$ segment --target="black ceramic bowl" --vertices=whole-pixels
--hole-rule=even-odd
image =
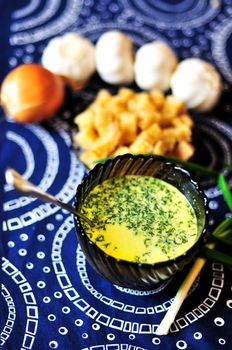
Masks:
[[[138,289],[149,289],[172,276],[176,273],[183,269],[183,267],[191,261],[205,242],[207,238],[207,231],[206,227],[207,219],[207,199],[203,192],[199,188],[198,184],[192,180],[190,174],[185,170],[159,156],[145,156],[141,155],[135,156],[128,154],[127,155],[119,156],[103,164],[99,164],[94,167],[84,179],[82,183],[78,186],[75,201],[75,207],[80,211],[86,197],[93,188],[105,180],[114,177],[121,177],[127,175],[143,175],[157,177],[173,185],[184,194],[194,209],[196,214],[198,227],[198,238],[193,246],[180,256],[170,260],[163,262],[151,264],[141,264],[117,259],[108,255],[89,239],[84,230],[78,217],[75,217],[75,225],[78,238],[83,251],[88,261],[99,274],[113,283],[124,287]]]

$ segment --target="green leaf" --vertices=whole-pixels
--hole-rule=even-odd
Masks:
[[[232,216],[230,217],[229,217],[223,220],[214,230],[212,234],[215,236],[217,236],[224,232],[227,229],[232,225]]]
[[[218,185],[221,190],[221,191],[226,202],[231,212],[232,210],[232,197],[229,186],[225,179],[224,175],[221,172],[218,177]]]
[[[207,248],[206,245],[202,250],[201,252],[203,256],[204,257],[211,260],[215,260],[221,262],[225,264],[232,265],[232,258],[231,256],[220,252],[214,249]]]
[[[225,219],[220,226],[222,227],[224,223],[224,230],[218,230],[215,232],[214,230],[212,234],[215,239],[216,237],[216,240],[224,244],[231,245],[232,245],[232,228],[225,229],[225,222],[223,222],[226,221]],[[229,221],[227,220],[227,228],[228,226]]]
[[[232,245],[232,236],[230,237],[227,236],[223,237],[216,237],[217,240],[221,243],[228,245]],[[231,234],[231,231],[230,232]]]
[[[229,228],[229,229],[221,231],[215,234],[213,231],[213,236],[217,238],[223,238],[228,236],[231,235],[232,231],[232,228]]]

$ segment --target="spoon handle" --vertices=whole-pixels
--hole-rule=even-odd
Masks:
[[[50,194],[45,192],[38,187],[33,184],[22,177],[18,172],[11,168],[8,168],[6,172],[6,178],[8,183],[13,183],[15,188],[19,191],[25,194],[30,196],[35,197],[49,203],[52,203],[72,213],[87,222],[89,225],[94,226],[93,222],[84,215],[71,206],[61,201],[55,197]]]

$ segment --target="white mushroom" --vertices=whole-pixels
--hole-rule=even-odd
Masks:
[[[64,77],[74,88],[83,86],[90,77],[95,71],[95,48],[93,44],[87,39],[76,33],[67,33],[62,36],[52,39],[48,44],[43,53],[42,58],[42,65],[52,72],[56,74]]]
[[[212,65],[205,61],[197,58],[191,58],[183,60],[178,66],[176,70],[172,77],[171,84],[173,95],[182,100],[187,106],[189,108],[195,109],[201,112],[205,112],[211,110],[217,103],[220,97],[222,86],[220,75]]]
[[[134,78],[133,65],[133,44],[130,38],[121,32],[117,31],[108,31],[101,36],[97,42],[96,47],[96,67],[99,74],[102,79],[106,82],[112,84],[127,84],[132,82]]]
[[[142,89],[149,90],[154,89],[158,89],[164,91],[168,90],[170,86],[170,82],[171,76],[177,64],[177,59],[175,54],[169,46],[162,42],[159,41],[155,41],[144,45],[140,48],[138,50],[135,57],[135,63],[134,67],[135,73],[135,80],[138,86]]]

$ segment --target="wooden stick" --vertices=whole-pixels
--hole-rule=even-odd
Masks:
[[[181,285],[171,305],[160,324],[156,330],[156,335],[167,335],[169,331],[171,325],[174,321],[177,314],[190,288],[203,267],[206,261],[206,259],[202,258],[197,258],[182,284]]]

